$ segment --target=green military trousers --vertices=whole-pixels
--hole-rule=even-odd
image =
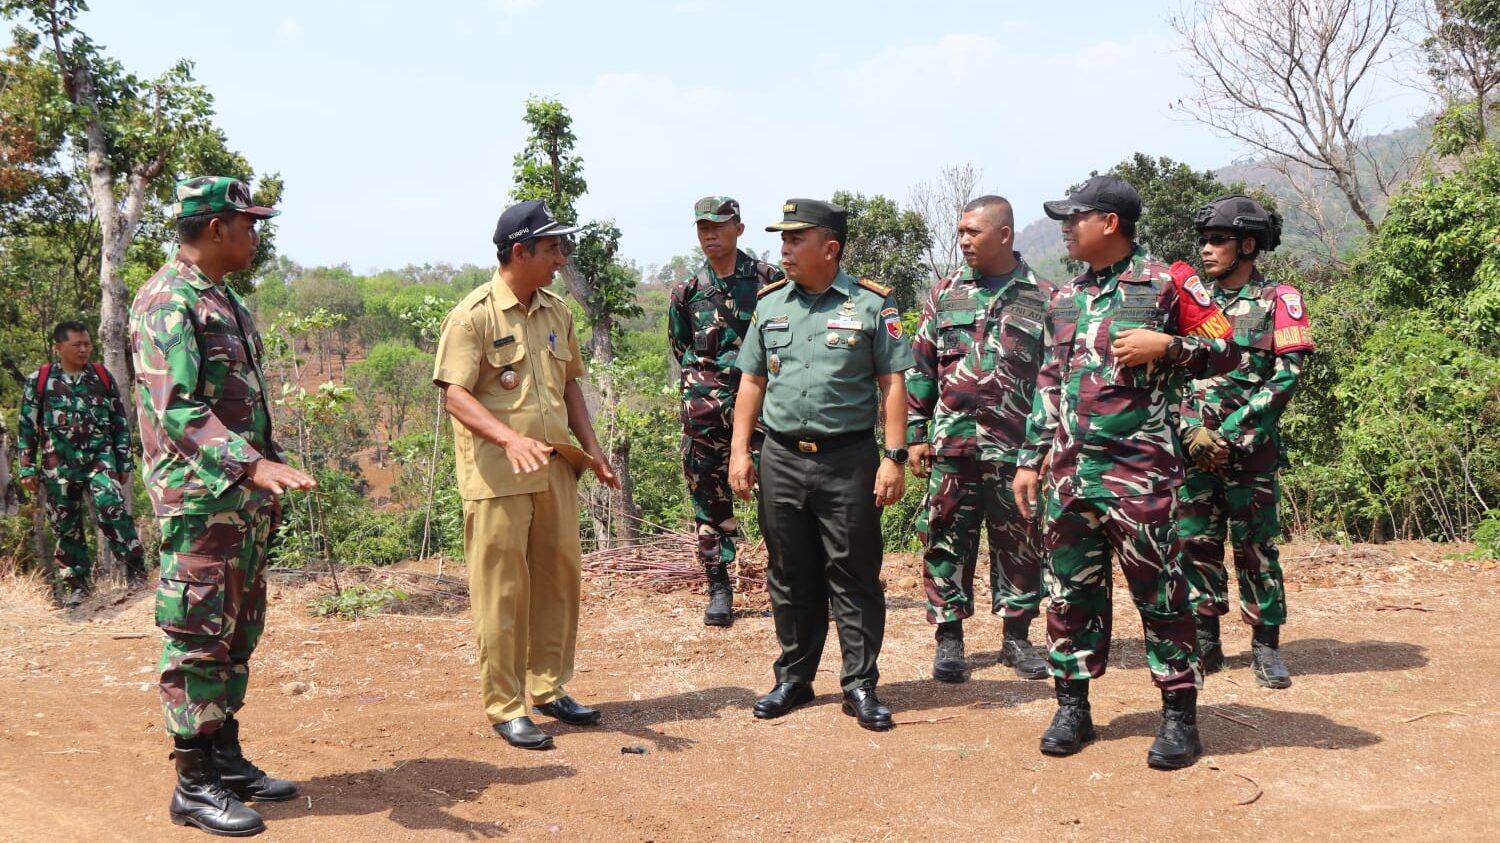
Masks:
[[[1225,557],[1226,531],[1232,547],[1238,587],[1238,601],[1242,619],[1249,625],[1277,626],[1285,623],[1287,613],[1285,584],[1276,543],[1280,533],[1279,513],[1280,489],[1276,472],[1233,473],[1222,475],[1189,467],[1184,485],[1179,489],[1179,528],[1191,604],[1199,615],[1223,615],[1229,612],[1228,576]]]

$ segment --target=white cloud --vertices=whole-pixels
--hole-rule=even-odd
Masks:
[[[277,39],[282,43],[289,46],[294,46],[302,42],[303,31],[297,20],[290,18],[283,18],[277,28]]]
[[[540,0],[493,0],[493,4],[502,11],[505,15],[516,16],[521,15],[531,11],[539,5]]]

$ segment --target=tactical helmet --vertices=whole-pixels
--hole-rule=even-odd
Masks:
[[[1194,217],[1194,226],[1199,232],[1211,228],[1228,229],[1255,237],[1260,251],[1273,251],[1281,242],[1282,220],[1278,214],[1268,211],[1259,203],[1247,196],[1234,194],[1216,198],[1200,208]]]

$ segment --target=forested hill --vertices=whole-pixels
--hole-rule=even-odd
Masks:
[[[1348,212],[1347,204],[1324,178],[1303,168],[1293,171],[1298,183],[1313,185],[1312,191],[1319,199],[1316,216],[1303,210],[1294,182],[1264,159],[1225,165],[1209,171],[1222,184],[1244,183],[1251,191],[1262,191],[1274,197],[1285,220],[1285,250],[1293,256],[1303,254],[1326,255],[1328,250],[1320,241],[1320,216],[1340,254],[1346,254],[1365,236],[1364,228]],[[1367,139],[1367,147],[1376,166],[1367,165],[1360,171],[1364,197],[1379,217],[1384,215],[1390,198],[1380,189],[1374,176],[1376,170],[1394,187],[1410,177],[1430,143],[1432,132],[1430,120]],[[1023,226],[1016,235],[1017,247],[1034,267],[1057,278],[1069,273],[1062,264],[1065,253],[1057,222],[1043,217]],[[1034,209],[1020,209],[1023,218]]]

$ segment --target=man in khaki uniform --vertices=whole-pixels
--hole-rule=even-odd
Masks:
[[[483,703],[496,731],[514,747],[550,749],[553,740],[528,717],[528,697],[540,712],[577,726],[597,723],[601,714],[574,701],[563,688],[572,675],[580,593],[580,555],[576,483],[585,467],[611,488],[620,485],[596,439],[579,383],[584,369],[568,306],[546,288],[566,261],[563,237],[579,229],[560,224],[539,199],[513,205],[502,214],[494,236],[500,266],[491,282],[467,295],[443,321],[434,375],[454,422],[458,486],[464,502],[466,559],[479,648]],[[583,449],[571,444],[570,430]]]

